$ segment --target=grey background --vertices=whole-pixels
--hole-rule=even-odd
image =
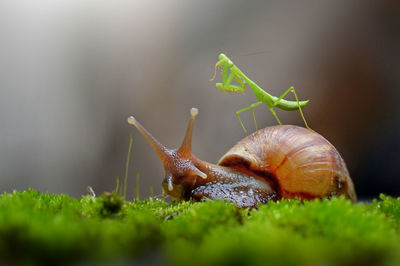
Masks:
[[[245,95],[221,93],[210,80],[219,53],[223,52],[232,57],[237,65],[264,89],[278,96],[293,84],[301,99],[311,99],[304,112],[310,126],[331,141],[344,157],[361,198],[376,196],[381,192],[399,196],[400,144],[399,106],[400,62],[400,6],[398,1],[180,1],[96,1],[92,0],[52,1],[21,1],[3,0],[0,7],[0,192],[31,187],[43,191],[79,196],[86,193],[86,186],[91,185],[97,193],[113,190],[117,176],[123,177],[130,134],[134,140],[128,192],[134,189],[136,173],[140,173],[140,192],[142,197],[148,197],[152,185],[156,194],[161,193],[161,181],[164,175],[163,167],[142,136],[125,122],[131,113],[157,138],[168,147],[176,147],[181,143],[187,123],[189,109],[193,106],[200,108],[194,131],[193,150],[198,157],[214,163],[244,134],[233,112],[257,101],[250,90]],[[264,106],[255,109],[259,126],[275,125],[276,121]],[[303,125],[298,112],[277,112],[283,123]],[[253,132],[251,112],[241,115],[248,129]]]

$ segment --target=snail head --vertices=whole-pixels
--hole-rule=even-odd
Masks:
[[[197,108],[191,108],[190,115],[191,115],[185,136],[181,146],[177,149],[168,149],[154,138],[132,115],[127,119],[129,124],[134,125],[151,146],[163,163],[165,171],[165,178],[163,182],[163,186],[167,193],[174,197],[179,198],[182,192],[182,185],[189,180],[195,180],[194,176],[198,176],[204,179],[208,176],[197,168],[194,163],[195,158],[192,154],[191,149],[192,136],[195,116],[199,113]]]

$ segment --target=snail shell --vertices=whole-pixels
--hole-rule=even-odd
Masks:
[[[319,198],[343,195],[352,201],[356,201],[356,196],[353,184],[344,161],[336,149],[332,144],[319,134],[312,130],[296,126],[287,125],[264,128],[241,140],[233,147],[219,160],[218,165],[229,167],[245,172],[251,172],[256,176],[267,180],[272,186],[281,198],[290,198],[299,197],[305,199]]]

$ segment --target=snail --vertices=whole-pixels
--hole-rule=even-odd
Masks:
[[[297,126],[287,125],[271,126],[257,131],[241,140],[226,153],[219,161],[217,165],[203,161],[191,153],[191,142],[195,116],[199,113],[197,108],[191,108],[190,113],[190,119],[182,145],[176,149],[169,149],[162,145],[132,116],[128,118],[128,123],[134,125],[150,144],[164,165],[165,175],[162,185],[167,194],[179,200],[193,199],[198,201],[202,199],[221,199],[235,204],[241,208],[254,208],[259,204],[278,200],[282,198],[299,198],[303,200],[308,200],[342,195],[355,203],[356,199],[355,190],[344,161],[334,146],[319,134],[312,130]]]

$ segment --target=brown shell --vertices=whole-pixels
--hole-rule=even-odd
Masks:
[[[299,197],[305,199],[319,198],[343,195],[354,202],[356,201],[356,196],[353,184],[344,161],[334,146],[319,134],[312,130],[296,126],[285,125],[283,126],[275,126],[264,128],[241,140],[224,155],[217,164],[232,167],[242,171],[255,173],[255,176],[262,178],[273,184],[280,197],[287,198]]]

